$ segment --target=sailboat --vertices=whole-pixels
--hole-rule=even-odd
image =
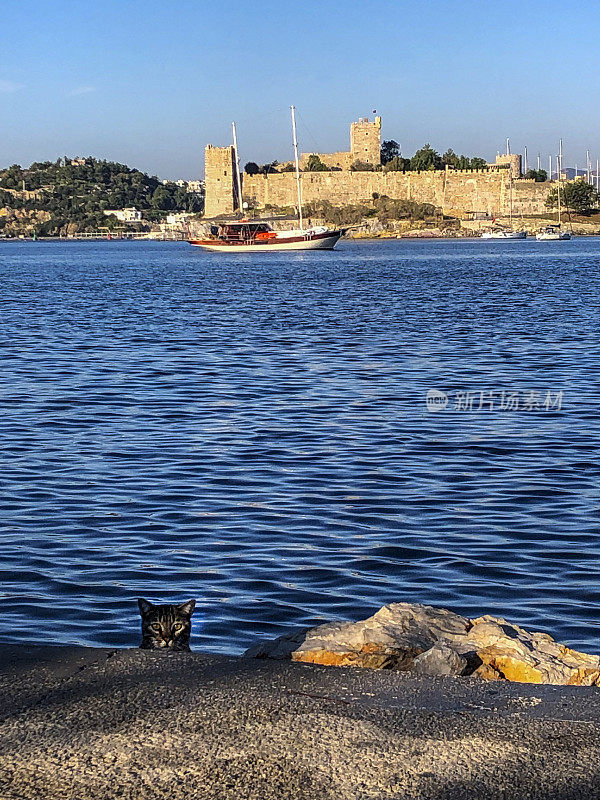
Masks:
[[[295,114],[295,107],[291,106],[292,125],[298,204],[298,216],[299,228],[291,230],[274,230],[267,221],[243,219],[237,222],[228,222],[211,226],[210,238],[189,240],[191,244],[210,251],[231,252],[298,250],[333,250],[341,236],[346,232],[347,228],[332,229],[322,226],[305,227],[302,210],[302,196]],[[238,208],[242,210],[242,194],[235,124],[232,124],[234,153],[237,170]]]
[[[557,193],[558,215],[558,225],[549,225],[539,229],[536,235],[536,239],[545,241],[552,240],[570,240],[571,234],[567,231],[561,230],[561,184],[562,162],[562,138],[559,144],[558,167],[558,186]]]
[[[509,192],[510,226],[497,225],[482,233],[481,238],[488,239],[525,239],[527,234],[525,230],[516,230],[513,226],[513,177],[511,170],[509,186],[510,186]]]

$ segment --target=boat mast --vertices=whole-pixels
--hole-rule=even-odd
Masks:
[[[559,141],[559,153],[557,157],[558,167],[558,226],[561,227],[561,198],[560,194],[561,190],[561,184],[562,162],[562,138]]]
[[[238,196],[238,207],[239,211],[243,213],[242,196],[242,192],[240,170],[240,166],[237,142],[236,129],[235,122],[232,122],[232,130],[234,153],[236,169],[237,184]]]
[[[292,126],[296,173],[297,188],[298,206],[298,213],[300,228],[303,231],[302,201],[301,190],[300,170],[299,167],[298,146],[296,130],[295,110],[295,106],[291,105],[291,110]]]

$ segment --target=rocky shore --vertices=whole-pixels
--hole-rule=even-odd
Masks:
[[[509,668],[499,653],[510,649],[535,660],[536,679],[568,683],[579,669],[580,683],[593,683],[594,656],[575,654],[547,637],[489,617],[470,620],[444,610],[408,604],[392,604],[361,623],[334,623],[258,645],[244,659],[203,653],[5,645],[0,650],[0,799],[5,800],[111,800],[115,798],[190,800],[544,800],[600,799],[600,691],[596,685],[533,686],[486,672]],[[371,669],[342,669],[304,661],[362,665]]]
[[[282,659],[326,665],[349,666],[396,670],[429,676],[470,676],[486,680],[511,681],[540,684],[600,686],[600,657],[579,652],[557,642],[549,634],[527,631],[518,625],[487,615],[471,620],[450,611],[419,604],[396,603],[385,606],[363,622],[336,622],[292,632],[271,641],[259,642],[246,652],[247,657]]]

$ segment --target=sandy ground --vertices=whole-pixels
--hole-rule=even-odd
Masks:
[[[130,650],[115,651],[83,648],[14,647],[4,645],[0,654],[0,799],[5,800],[94,800],[98,798],[250,798],[258,800],[368,800],[435,800],[600,799],[600,689],[479,682],[471,679],[416,679],[403,674],[222,657],[203,654],[167,654]]]

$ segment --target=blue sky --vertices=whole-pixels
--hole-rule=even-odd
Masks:
[[[492,158],[510,136],[513,153],[528,145],[530,161],[541,151],[544,167],[563,136],[566,164],[584,164],[586,147],[600,158],[600,108],[597,90],[600,32],[600,7],[595,2],[430,0],[415,2],[381,0],[245,2],[126,0],[1,0],[0,25],[0,167],[69,155],[91,155],[117,160],[167,178],[202,176],[204,143],[229,144],[231,120],[236,120],[242,162],[291,158],[289,104],[298,106],[300,149],[325,151],[348,149],[348,122],[377,110],[383,117],[383,137],[399,140],[406,155],[428,141],[441,152],[450,146],[462,153]]]

